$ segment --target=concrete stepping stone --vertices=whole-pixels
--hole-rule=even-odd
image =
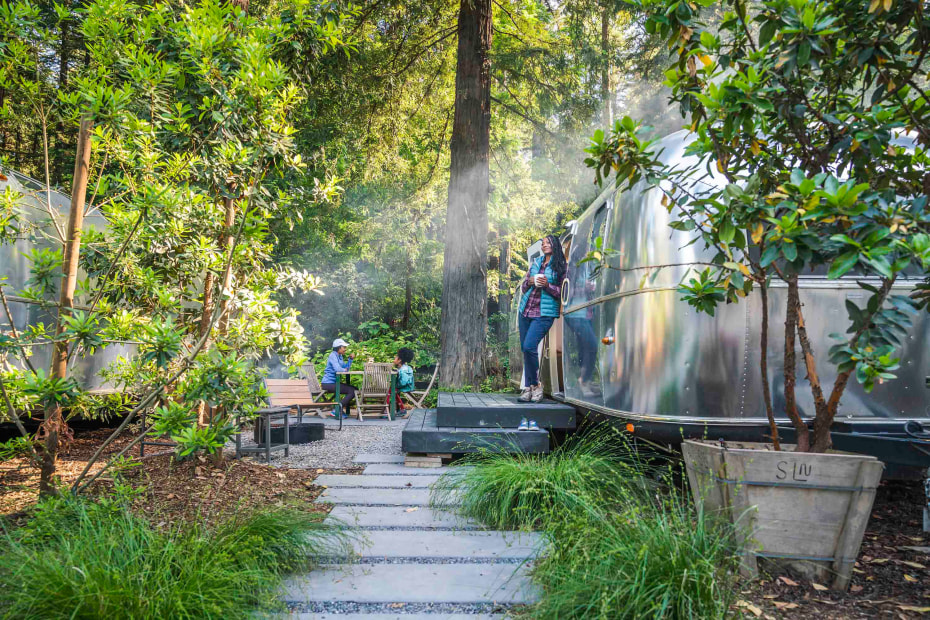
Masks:
[[[359,453],[353,460],[354,462],[359,464],[376,463],[389,463],[400,464],[404,463],[405,455],[401,454],[386,454],[364,453]]]
[[[352,527],[399,527],[422,528],[467,529],[485,529],[481,525],[447,511],[435,511],[427,507],[381,506],[358,506],[336,505],[328,515],[341,521]]]
[[[290,579],[285,583],[283,597],[288,602],[349,601],[363,603],[490,603],[509,604],[534,602],[539,596],[528,576],[529,569],[526,565],[499,564],[353,564],[322,568],[303,576]]]
[[[417,488],[427,488],[439,479],[439,475],[435,474],[431,476],[400,476],[378,475],[320,475],[314,481],[315,485],[333,488],[338,487],[388,488],[399,489],[412,487]]]
[[[362,557],[381,558],[385,557],[398,558],[453,558],[464,559],[487,558],[528,559],[534,557],[539,549],[542,540],[538,534],[529,533],[485,531],[411,530],[394,531],[388,530],[373,530],[365,532],[366,541],[356,544],[356,550]]]
[[[393,488],[389,489],[369,488],[344,488],[337,487],[326,489],[316,501],[337,504],[380,505],[395,506],[425,506],[429,504],[429,498],[430,490],[425,488]]]
[[[467,471],[468,467],[464,466],[454,467],[430,468],[425,468],[407,467],[401,464],[387,463],[374,463],[366,466],[364,471],[364,475],[404,475],[417,476],[421,475],[430,476],[434,476],[442,474],[455,475]]]

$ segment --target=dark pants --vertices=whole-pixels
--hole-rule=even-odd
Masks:
[[[526,317],[521,314],[519,320],[520,341],[524,359],[524,374],[527,386],[537,385],[539,381],[539,367],[538,346],[545,336],[555,320],[553,317]]]
[[[340,386],[340,394],[342,395],[341,404],[343,413],[348,413],[349,404],[356,396],[356,388],[352,385],[341,383]],[[336,387],[334,383],[325,383],[320,385],[324,391],[330,393],[335,393]]]

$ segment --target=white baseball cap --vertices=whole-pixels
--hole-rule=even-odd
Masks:
[[[349,343],[344,340],[340,338],[337,338],[337,339],[333,341],[332,348],[336,348],[343,347],[343,346],[348,347]]]

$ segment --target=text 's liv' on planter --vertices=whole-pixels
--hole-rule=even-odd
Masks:
[[[824,580],[833,575],[832,588],[844,590],[848,587],[884,465],[874,457],[845,453],[797,453],[791,444],[776,452],[769,443],[684,441],[683,452],[695,503],[709,515],[718,514],[734,525],[742,558],[741,571],[745,576],[754,577],[758,574],[757,559],[761,558],[787,564],[790,569],[810,578]]]

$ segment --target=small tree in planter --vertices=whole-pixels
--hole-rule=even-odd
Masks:
[[[718,304],[736,302],[758,286],[762,301],[761,367],[765,404],[775,451],[781,449],[768,384],[768,283],[777,278],[787,287],[784,364],[785,412],[798,436],[794,455],[774,455],[771,473],[780,482],[778,463],[832,471],[831,487],[852,476],[846,487],[866,490],[847,495],[833,543],[837,586],[845,588],[869,510],[881,466],[868,475],[850,460],[851,473],[840,475],[837,463],[819,455],[831,448],[830,429],[848,382],[853,373],[866,390],[895,376],[895,351],[910,324],[909,313],[927,303],[925,281],[911,298],[891,293],[896,280],[909,267],[925,271],[930,263],[930,222],[926,210],[930,181],[926,149],[930,142],[930,107],[925,90],[926,58],[930,45],[930,20],[919,1],[873,0],[870,5],[851,1],[773,0],[748,6],[739,0],[724,2],[728,10],[717,33],[707,30],[699,15],[713,0],[636,0],[649,15],[645,28],[667,38],[676,60],[666,73],[673,100],[689,120],[693,140],[686,150],[707,165],[706,171],[677,169],[661,163],[654,141],[643,139],[644,128],[628,117],[617,122],[609,136],[597,131],[586,164],[595,169],[598,183],[615,171],[617,181],[661,189],[675,229],[693,231],[697,241],[714,250],[713,264],[679,287],[684,299],[696,309],[713,314]],[[832,279],[854,272],[869,298],[864,307],[847,300],[848,326],[828,353],[839,374],[831,385],[822,385],[808,330],[834,327],[806,325],[798,284],[799,276],[823,265]],[[812,430],[801,418],[796,403],[797,341],[816,409]],[[716,481],[732,485],[738,472],[750,476],[748,461],[737,467],[723,455],[703,455],[703,467],[711,469],[727,460],[731,471],[714,473]],[[693,182],[715,168],[718,179],[708,187]],[[816,475],[789,476],[808,492]],[[793,498],[787,510],[799,518],[805,499]],[[722,487],[713,492],[723,505],[733,501]],[[783,495],[772,508],[785,507]],[[783,555],[817,555],[800,551]]]

